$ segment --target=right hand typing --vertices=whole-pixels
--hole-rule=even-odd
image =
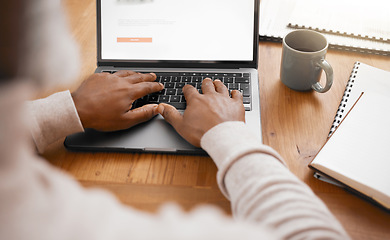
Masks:
[[[175,107],[168,104],[161,103],[157,110],[165,119],[169,123],[174,127],[179,134],[189,142],[195,146],[200,147],[200,141],[203,135],[209,130],[215,126],[226,121],[241,121],[245,122],[245,112],[242,95],[239,91],[235,90],[231,93],[232,97],[229,96],[228,90],[222,82],[218,80],[213,81],[207,77],[202,83],[202,95],[191,85],[187,85],[183,87],[183,93],[186,99],[187,105],[186,109],[182,115]]]

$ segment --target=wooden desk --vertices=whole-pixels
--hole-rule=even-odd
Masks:
[[[283,85],[279,79],[279,73],[281,53],[281,45],[277,43],[260,42],[260,67],[259,65],[262,122],[264,143],[274,148],[283,156],[292,172],[311,187],[314,191],[327,205],[354,239],[390,239],[390,214],[358,197],[337,187],[322,182],[313,178],[313,173],[307,166],[324,143],[331,125],[353,65],[358,60],[376,67],[390,71],[390,58],[377,56],[335,51],[330,50],[326,59],[332,64],[335,74],[334,85],[328,93],[320,94],[314,92],[304,93],[292,91]],[[112,192],[124,203],[139,209],[153,212],[165,201],[175,201],[186,209],[205,203],[217,206],[230,214],[230,204],[221,194],[216,183],[216,167],[209,157],[150,154],[98,153],[72,153],[65,150],[60,141],[45,156],[51,163],[68,172],[87,187],[102,187]],[[82,70],[80,77],[71,90],[74,90],[84,78],[94,72],[96,65],[96,45],[95,0],[67,0],[65,2],[70,19],[70,23],[74,36],[81,46]]]

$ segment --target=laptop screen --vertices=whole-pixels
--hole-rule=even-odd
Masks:
[[[209,63],[222,62],[251,62],[256,61],[257,41],[257,24],[256,20],[257,10],[256,0],[98,0],[98,56],[100,62],[179,62],[183,61],[188,62]]]

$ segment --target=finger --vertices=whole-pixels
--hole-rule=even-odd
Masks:
[[[130,86],[129,89],[129,94],[131,99],[135,100],[149,94],[160,91],[164,88],[164,85],[162,83],[154,82],[142,82]]]
[[[214,81],[213,84],[214,82],[215,89],[217,92],[227,96],[229,95],[229,92],[227,88],[221,81],[217,79],[217,80]]]
[[[163,103],[162,103],[158,105],[157,112],[161,114],[166,121],[170,124],[178,131],[183,121],[183,117],[181,113],[174,107],[171,105]]]
[[[127,76],[126,79],[131,83],[136,84],[134,83],[147,82],[153,82],[155,81],[157,77],[156,74],[152,73],[141,74],[139,73],[140,74],[136,74],[129,76]]]
[[[149,120],[153,117],[158,114],[157,109],[158,105],[156,104],[150,104],[131,110],[124,114],[124,119],[127,123],[127,127],[131,127],[138,124]]]
[[[112,75],[116,75],[120,77],[125,77],[133,75],[136,75],[137,73],[133,71],[127,70],[120,70],[116,72]]]
[[[240,91],[236,90],[233,90],[231,93],[232,99],[239,101],[243,102],[241,101],[243,101],[243,96]]]
[[[190,102],[193,97],[200,95],[197,89],[191,85],[185,85],[183,88],[183,94],[188,104]]]
[[[201,86],[202,92],[204,94],[211,93],[215,93],[215,88],[213,82],[210,78],[205,78],[207,79],[204,79]]]

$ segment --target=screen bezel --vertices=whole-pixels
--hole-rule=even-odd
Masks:
[[[122,60],[106,59],[102,59],[101,32],[101,0],[96,0],[97,14],[97,65],[100,66],[129,67],[138,67],[143,68],[147,67],[156,68],[222,68],[258,68],[258,51],[259,39],[258,35],[259,29],[259,0],[254,0],[255,7],[254,20],[254,26],[253,33],[254,31],[253,50],[253,61],[200,61],[178,60]]]

